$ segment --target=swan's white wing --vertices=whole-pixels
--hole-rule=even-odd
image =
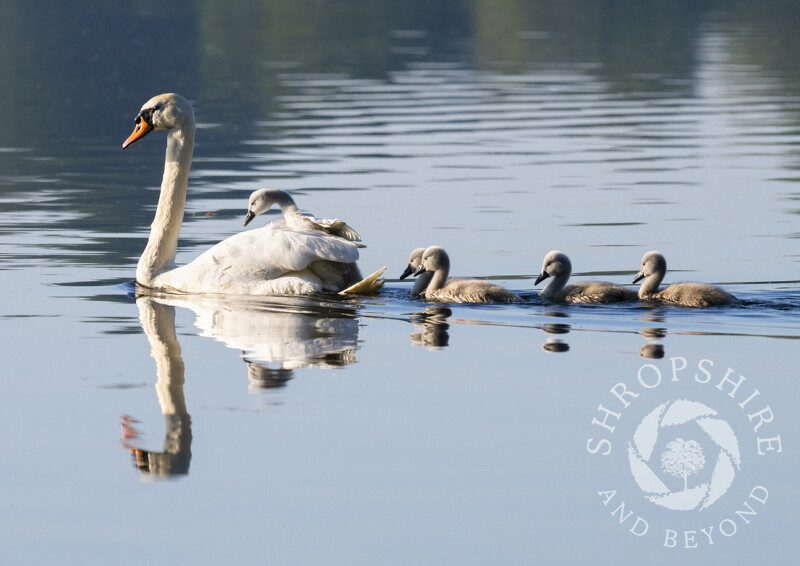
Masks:
[[[317,224],[321,227],[322,230],[346,239],[352,241],[361,241],[362,239],[358,233],[351,227],[344,222],[337,219],[315,219]]]
[[[261,228],[238,233],[220,242],[199,256],[191,263],[160,275],[156,282],[159,288],[187,292],[218,293],[306,293],[321,290],[331,286],[308,268],[313,262],[326,261],[352,265],[358,258],[358,250],[355,244],[344,239],[318,232],[293,230],[277,224],[271,224]]]
[[[296,217],[299,225],[294,228],[300,228],[299,223],[302,222],[303,228],[313,230],[319,230],[352,241],[362,241],[361,236],[351,227],[343,221],[336,219],[317,218],[312,213],[303,213]]]

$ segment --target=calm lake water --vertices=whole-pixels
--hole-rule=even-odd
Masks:
[[[800,549],[796,531],[798,448],[795,400],[799,397],[800,273],[800,7],[789,1],[741,2],[560,1],[252,2],[242,6],[200,1],[99,8],[92,2],[6,2],[0,10],[0,120],[0,324],[3,370],[0,382],[0,545],[9,564],[265,563],[292,564],[714,564],[792,563]],[[241,228],[248,194],[261,186],[290,190],[303,210],[345,219],[363,235],[362,272],[388,265],[386,292],[375,298],[310,297],[240,298],[140,296],[132,283],[157,200],[166,138],[159,131],[123,153],[120,148],[141,105],[153,95],[174,90],[192,100],[200,124],[178,257],[181,264]],[[741,306],[698,310],[637,305],[557,306],[543,305],[533,284],[546,252],[560,248],[572,257],[574,281],[599,278],[629,285],[646,250],[659,249],[670,262],[666,281],[695,280],[720,284],[745,301]],[[449,250],[454,275],[489,278],[523,294],[525,304],[504,306],[434,305],[410,298],[410,282],[397,280],[412,248],[435,244]]]

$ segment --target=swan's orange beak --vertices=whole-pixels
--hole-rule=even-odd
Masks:
[[[136,118],[136,124],[133,132],[125,141],[122,145],[123,150],[135,142],[140,139],[154,129],[141,115]]]

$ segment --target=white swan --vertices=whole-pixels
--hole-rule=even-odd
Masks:
[[[424,292],[425,300],[449,303],[513,303],[520,302],[520,298],[512,292],[500,286],[480,280],[448,279],[450,260],[444,249],[438,246],[431,246],[424,251],[421,264],[414,273],[419,274],[426,272],[433,272],[432,278]]]
[[[738,299],[721,289],[712,285],[700,283],[676,283],[659,291],[659,286],[666,273],[667,267],[666,261],[663,255],[656,251],[649,251],[643,257],[641,263],[641,269],[632,283],[645,279],[641,285],[638,294],[640,299],[692,307],[703,307],[727,305],[738,303]]]
[[[374,273],[370,282],[355,288],[347,288],[362,279],[356,263],[359,253],[355,243],[315,231],[298,231],[277,224],[236,234],[217,244],[186,265],[175,268],[174,263],[183,216],[194,142],[195,122],[192,106],[181,96],[174,94],[162,94],[146,102],[136,118],[134,131],[122,145],[124,149],[154,130],[168,130],[164,172],[158,204],[147,245],[138,263],[136,275],[137,283],[146,287],[165,291],[191,293],[280,294],[304,294],[321,291],[374,292],[382,283]]]
[[[405,270],[400,276],[401,280],[411,275],[420,267],[425,248],[417,248],[411,252],[408,260],[408,264]],[[416,297],[422,295],[433,277],[434,273],[426,271],[417,275],[411,293],[412,297]]]
[[[552,302],[557,302],[591,304],[601,304],[638,299],[636,291],[611,283],[594,281],[578,283],[567,285],[572,269],[571,262],[567,256],[562,252],[555,250],[548,253],[544,258],[541,272],[535,281],[535,285],[548,278],[553,277],[549,284],[541,291],[540,298]]]
[[[337,219],[319,219],[308,213],[301,213],[292,197],[285,191],[277,189],[260,189],[252,193],[249,198],[248,207],[244,222],[244,226],[248,225],[255,217],[267,211],[274,205],[278,205],[282,212],[284,221],[289,228],[296,230],[317,230],[352,241],[360,242],[362,238],[355,230],[344,222]]]

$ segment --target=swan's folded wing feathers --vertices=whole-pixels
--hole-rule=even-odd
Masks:
[[[343,239],[335,238],[312,231],[302,231],[268,226],[261,229],[237,234],[219,244],[229,243],[233,246],[248,250],[250,257],[246,259],[251,266],[270,271],[299,271],[305,269],[314,261],[324,260],[336,262],[349,263],[357,261],[359,254],[354,244]],[[253,241],[245,241],[245,234],[252,234]],[[242,236],[242,241],[237,240]]]
[[[280,226],[268,225],[262,228],[238,233],[220,242],[206,251],[189,264],[161,275],[160,286],[192,292],[207,292],[214,287],[220,290],[246,289],[258,285],[265,280],[273,280],[294,272],[305,272],[312,262],[323,260],[344,263],[352,263],[358,260],[359,253],[355,244],[346,240],[312,231],[299,231]],[[314,281],[314,285],[320,284],[312,274]]]
[[[351,227],[343,221],[336,219],[316,219],[316,221],[324,231],[333,234],[351,241],[361,241],[362,239],[360,235]]]

